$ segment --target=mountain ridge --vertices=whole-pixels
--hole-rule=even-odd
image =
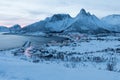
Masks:
[[[63,31],[71,32],[69,31],[85,32],[91,33],[92,31],[92,33],[96,32],[94,33],[99,32],[97,33],[108,32],[112,31],[114,30],[110,28],[111,26],[95,16],[95,15],[88,12],[86,12],[86,10],[82,8],[78,14],[77,13],[76,17],[72,17],[68,14],[54,14],[53,16],[49,17],[48,17],[44,20],[34,23],[30,25],[26,26],[22,29],[24,33],[25,32],[31,32],[29,31],[33,32],[35,31],[50,32],[65,32]],[[37,30],[34,29],[36,28]]]
[[[33,23],[23,27],[24,28],[21,28],[20,32],[24,33],[31,32],[43,32],[47,33],[56,32],[56,33],[61,32],[73,32],[88,33],[101,33],[116,32],[120,32],[120,15],[109,15],[100,19],[93,14],[90,14],[92,13],[86,11],[86,10],[82,8],[78,14],[74,17],[72,17],[68,14],[54,14],[53,16],[49,17],[46,18],[46,19]]]

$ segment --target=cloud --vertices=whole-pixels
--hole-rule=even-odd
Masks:
[[[119,6],[120,1],[118,0],[97,0],[99,1],[93,0],[0,0],[0,25],[15,25],[13,24],[18,23],[22,25],[26,25],[36,21],[38,21],[54,14],[61,13],[65,13],[69,14],[74,17],[75,16],[78,14],[81,8],[85,8],[88,11],[92,13],[93,13],[99,17],[102,17],[109,14],[116,14],[120,13],[120,4]]]

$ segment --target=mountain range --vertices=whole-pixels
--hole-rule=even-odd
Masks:
[[[73,17],[72,17],[68,14],[54,14],[53,16],[49,17],[48,17],[44,20],[36,22],[32,24],[25,26],[22,28],[21,29],[19,25],[12,26],[14,27],[14,28],[10,28],[10,30],[12,29],[13,33],[14,31],[16,32],[15,30],[19,31],[23,33],[32,32],[58,32],[56,33],[61,32],[72,32],[89,33],[101,33],[116,32],[120,32],[120,15],[115,14],[104,17],[101,19],[100,19],[93,14],[90,13],[85,11],[85,9],[81,9],[77,16]],[[16,26],[18,27],[15,27]]]
[[[10,30],[5,26],[0,26],[0,32],[8,32]]]
[[[8,28],[9,27],[4,26],[0,26],[0,32],[6,32],[15,33],[19,33],[22,29],[20,25],[18,24],[16,24],[12,26]]]

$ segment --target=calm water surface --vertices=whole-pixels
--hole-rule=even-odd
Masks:
[[[1,32],[0,35],[0,50],[8,49],[17,47],[21,47],[26,41],[31,41],[33,46],[40,46],[44,44],[45,43],[47,43],[53,40],[58,41],[64,40],[66,38],[56,37],[48,37],[50,38],[38,36],[38,37],[31,36],[27,36],[13,35],[3,35]]]

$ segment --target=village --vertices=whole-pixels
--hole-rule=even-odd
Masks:
[[[120,50],[119,45],[120,38],[118,37],[109,36],[105,37],[88,36],[81,34],[70,34],[68,35],[64,35],[68,38],[69,36],[69,39],[62,41],[58,42],[56,41],[52,41],[48,43],[43,45],[40,47],[36,47],[32,46],[32,42],[26,41],[24,45],[22,47],[9,50],[5,51],[0,51],[0,53],[4,53],[4,54],[8,52],[14,57],[16,57],[20,59],[20,60],[24,60],[33,63],[47,62],[51,63],[51,61],[54,62],[64,63],[66,67],[71,67],[76,68],[74,67],[84,66],[88,67],[92,66],[93,68],[100,69],[105,69],[111,71],[119,72],[120,70],[119,65],[120,65],[119,61],[120,57]],[[62,36],[64,36],[63,34]]]

